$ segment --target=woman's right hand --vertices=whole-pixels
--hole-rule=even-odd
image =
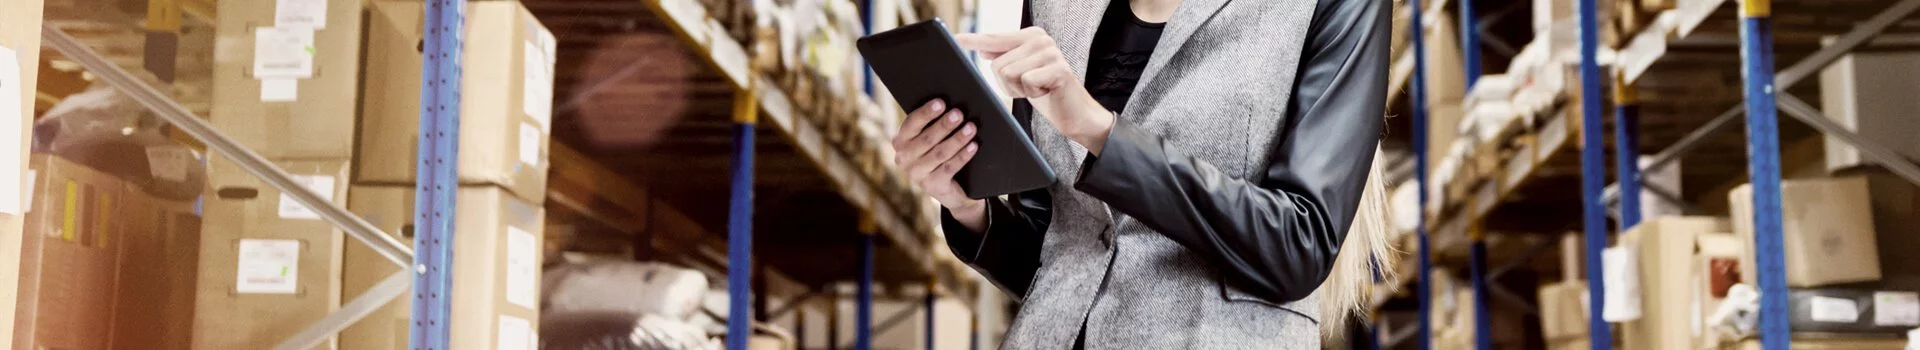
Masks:
[[[949,211],[961,223],[978,231],[984,228],[984,201],[968,198],[954,178],[955,173],[968,163],[978,151],[978,145],[974,141],[978,129],[971,123],[965,122],[959,110],[949,110],[944,102],[936,99],[909,113],[891,143],[896,151],[895,165],[904,169],[910,183],[919,186]]]

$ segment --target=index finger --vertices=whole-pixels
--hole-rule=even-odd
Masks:
[[[939,99],[934,99],[921,107],[909,113],[896,135],[895,140],[905,140],[913,138],[923,131],[926,126],[947,109],[943,101]]]
[[[990,59],[1017,47],[1023,42],[1018,36],[1010,34],[994,33],[963,33],[954,36],[955,42],[964,49],[978,51]]]

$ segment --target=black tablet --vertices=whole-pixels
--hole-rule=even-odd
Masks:
[[[934,99],[941,99],[951,108],[959,109],[967,120],[976,124],[978,152],[972,161],[956,175],[956,180],[969,197],[977,199],[1041,188],[1052,183],[1056,177],[1034,145],[1025,125],[1020,125],[1002,104],[940,20],[934,19],[871,35],[858,40],[857,47],[872,69],[904,110],[915,110]]]

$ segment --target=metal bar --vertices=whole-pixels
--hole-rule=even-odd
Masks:
[[[400,266],[409,266],[414,254],[411,248],[361,218],[292,179],[290,175],[263,157],[219,131],[166,94],[140,80],[55,26],[48,24],[41,27],[41,37],[45,44],[73,60],[102,80],[140,103],[150,111],[182,131],[206,144],[208,148],[226,157],[245,170],[261,179],[269,186],[290,196],[297,202],[313,210],[323,219],[346,232],[349,236],[368,244],[375,252]]]
[[[757,122],[757,98],[754,94],[755,90],[750,86],[736,93],[734,104],[735,138],[734,163],[731,176],[728,224],[728,272],[729,314],[726,346],[731,350],[745,350],[751,333],[751,309],[752,245],[754,162],[755,134]]]
[[[416,226],[415,245],[420,253],[415,259],[415,273],[410,335],[411,348],[428,350],[451,349],[452,275],[454,252],[456,200],[459,184],[457,179],[460,126],[463,42],[466,2],[458,0],[432,0],[426,2],[425,19],[426,36],[423,42],[423,57],[420,128],[418,141],[415,211]]]
[[[1890,171],[1914,184],[1920,184],[1920,166],[1916,166],[1911,160],[1884,146],[1868,140],[1825,117],[1822,113],[1798,98],[1788,94],[1777,94],[1778,106],[1790,116],[1829,136],[1837,138],[1861,151],[1866,158],[1885,167]]]
[[[855,343],[855,350],[872,350],[872,336],[875,331],[872,322],[875,244],[877,239],[876,234],[873,230],[864,230],[872,227],[863,227],[863,241],[860,258],[860,273],[857,292]],[[863,219],[863,221],[871,221],[871,219]],[[863,223],[863,226],[872,226]]]
[[[1781,179],[1779,133],[1776,111],[1772,24],[1770,17],[1771,0],[1741,0],[1740,12],[1741,55],[1747,123],[1750,181],[1752,188],[1755,259],[1761,296],[1758,332],[1765,350],[1787,350],[1789,345],[1789,314],[1782,229],[1782,211],[1780,193]]]
[[[1494,295],[1500,296],[1499,300],[1510,304],[1525,313],[1530,314],[1538,314],[1538,307],[1528,302],[1518,294],[1507,288],[1496,284],[1492,286],[1491,291]]]
[[[275,347],[276,350],[299,350],[310,349],[318,346],[334,335],[406,293],[409,288],[412,276],[404,269],[394,273],[347,303],[307,328],[292,336]]]
[[[826,344],[830,347],[835,349],[839,348],[840,340],[840,318],[841,302],[842,302],[840,289],[836,286],[828,288],[829,292],[830,306],[827,310],[827,321]]]
[[[1791,87],[1819,70],[1829,65],[1840,57],[1883,33],[1897,23],[1920,9],[1920,0],[1904,0],[1891,6],[1858,25],[1818,51],[1783,70],[1775,77],[1775,85],[1782,89]],[[1745,105],[1735,106],[1718,116],[1702,127],[1691,132],[1673,145],[1657,154],[1653,162],[1643,168],[1643,172],[1650,172],[1663,167],[1700,145],[1705,138],[1730,124],[1745,110]]]
[[[1431,315],[1433,306],[1432,273],[1432,250],[1427,206],[1431,185],[1428,181],[1428,123],[1425,78],[1426,73],[1424,29],[1424,0],[1413,0],[1408,2],[1412,18],[1408,27],[1413,46],[1408,54],[1412,57],[1414,68],[1408,83],[1410,87],[1409,104],[1412,108],[1415,164],[1414,170],[1418,191],[1419,212],[1416,231],[1419,245],[1419,265],[1418,298],[1419,312],[1418,325],[1415,329],[1421,341],[1418,348],[1424,350],[1431,349],[1432,330]]]
[[[1388,335],[1382,346],[1388,348],[1394,348],[1399,344],[1417,335],[1427,332],[1417,327],[1416,327],[1392,333]],[[1422,347],[1428,347],[1427,340],[1432,338],[1427,338],[1422,340]],[[1423,324],[1429,321],[1418,321]]]
[[[1464,88],[1469,92],[1481,75],[1479,32],[1472,0],[1457,0],[1458,4],[1459,24],[1459,35],[1462,49],[1465,84]]]
[[[1474,304],[1472,309],[1474,318],[1475,329],[1475,348],[1484,350],[1492,348],[1492,338],[1488,304],[1487,252],[1486,244],[1479,229],[1475,229],[1474,238],[1470,248],[1470,281],[1473,291]]]
[[[652,60],[648,57],[640,57],[626,64],[612,74],[603,77],[588,85],[586,89],[573,93],[571,97],[555,111],[555,115],[570,113],[576,109],[588,99],[602,90],[612,86],[617,82],[628,77],[637,72]]]
[[[1599,22],[1597,0],[1578,0],[1578,7],[1580,108],[1582,120],[1581,137],[1583,146],[1581,150],[1583,224],[1585,233],[1591,310],[1604,310],[1605,281],[1601,272],[1600,250],[1607,245],[1606,209],[1600,200],[1605,182],[1603,113],[1601,87],[1601,75],[1597,58]],[[1610,325],[1602,318],[1600,312],[1589,312],[1589,345],[1595,349],[1609,349],[1613,347]]]
[[[802,311],[800,307],[805,301],[824,293],[820,290],[813,290],[806,293],[793,297],[788,301],[779,307],[771,308],[772,311],[768,312],[768,318],[775,318],[782,317],[789,312],[793,312]]]
[[[1639,112],[1632,88],[1617,74],[1613,84],[1615,104],[1616,147],[1615,151],[1617,178],[1619,180],[1618,195],[1621,199],[1618,231],[1622,233],[1641,222],[1641,186],[1643,179],[1639,174],[1638,157]]]
[[[1514,269],[1524,266],[1533,258],[1542,252],[1547,251],[1558,244],[1557,240],[1550,239],[1546,239],[1532,245],[1526,252],[1501,266],[1494,268],[1488,275],[1488,279],[1497,281],[1500,277]]]
[[[902,324],[917,312],[916,308],[912,307],[908,307],[894,313],[873,327],[873,334],[880,334],[890,330]]]
[[[935,308],[936,296],[935,289],[937,286],[931,281],[929,281],[924,299],[925,317],[925,349],[930,350],[934,350],[935,344],[935,333],[936,319]]]

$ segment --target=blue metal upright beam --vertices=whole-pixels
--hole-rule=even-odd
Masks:
[[[874,270],[874,259],[877,237],[877,233],[870,229],[863,229],[863,241],[859,265],[860,271],[857,294],[856,317],[856,350],[871,350],[873,325],[872,321]],[[863,219],[863,226],[871,226],[870,219]]]
[[[1754,241],[1757,278],[1760,289],[1760,335],[1764,350],[1787,350],[1790,344],[1789,316],[1782,228],[1780,148],[1774,82],[1773,36],[1770,15],[1770,0],[1741,0],[1741,55],[1747,123],[1750,181],[1752,186]]]
[[[936,316],[935,309],[936,295],[934,291],[935,284],[930,281],[927,285],[926,295],[924,299],[925,307],[925,349],[932,350],[935,348],[935,334]]]
[[[1480,39],[1476,14],[1473,4],[1473,0],[1458,0],[1459,23],[1457,27],[1462,47],[1465,87],[1469,92],[1482,74],[1481,66]]]
[[[1616,168],[1621,211],[1618,227],[1618,232],[1625,232],[1642,221],[1641,202],[1641,185],[1638,144],[1639,120],[1637,102],[1634,89],[1616,75],[1612,88],[1614,93],[1616,133]]]
[[[411,348],[419,350],[444,350],[450,347],[451,334],[449,325],[451,305],[455,210],[458,181],[457,177],[462,73],[461,64],[466,4],[465,0],[430,0],[425,3],[424,21],[427,33],[423,39],[423,55],[420,129],[417,159],[415,217],[416,225],[414,267],[415,272],[410,331]]]
[[[1489,306],[1489,292],[1487,284],[1487,252],[1483,232],[1476,228],[1473,233],[1470,243],[1469,276],[1473,294],[1474,304],[1472,309],[1475,328],[1475,349],[1486,350],[1492,348],[1492,341]],[[1462,47],[1465,87],[1469,93],[1481,75],[1479,38],[1477,20],[1472,0],[1458,0],[1460,23],[1458,27]]]
[[[1419,242],[1419,271],[1418,292],[1419,306],[1418,333],[1420,349],[1431,349],[1432,334],[1431,315],[1433,305],[1431,245],[1427,205],[1429,201],[1428,162],[1428,126],[1425,78],[1426,67],[1423,13],[1425,8],[1423,0],[1408,1],[1412,15],[1409,28],[1412,44],[1412,57],[1414,61],[1414,70],[1408,82],[1411,87],[1409,96],[1412,113],[1413,145],[1415,156],[1415,177],[1418,190],[1419,212],[1416,231]]]
[[[1589,286],[1589,326],[1590,346],[1594,349],[1612,349],[1612,338],[1610,326],[1602,317],[1605,301],[1605,282],[1602,271],[1601,250],[1608,245],[1608,234],[1602,194],[1605,179],[1603,115],[1600,72],[1597,60],[1599,22],[1597,0],[1578,0],[1579,64],[1579,92],[1582,146],[1581,151],[1583,224],[1585,236],[1585,256]]]
[[[726,344],[729,350],[745,350],[752,331],[751,283],[753,270],[752,247],[753,200],[755,137],[758,107],[753,87],[737,91],[734,104],[735,138],[735,149],[731,179],[728,224],[728,281],[729,303],[728,328]]]

